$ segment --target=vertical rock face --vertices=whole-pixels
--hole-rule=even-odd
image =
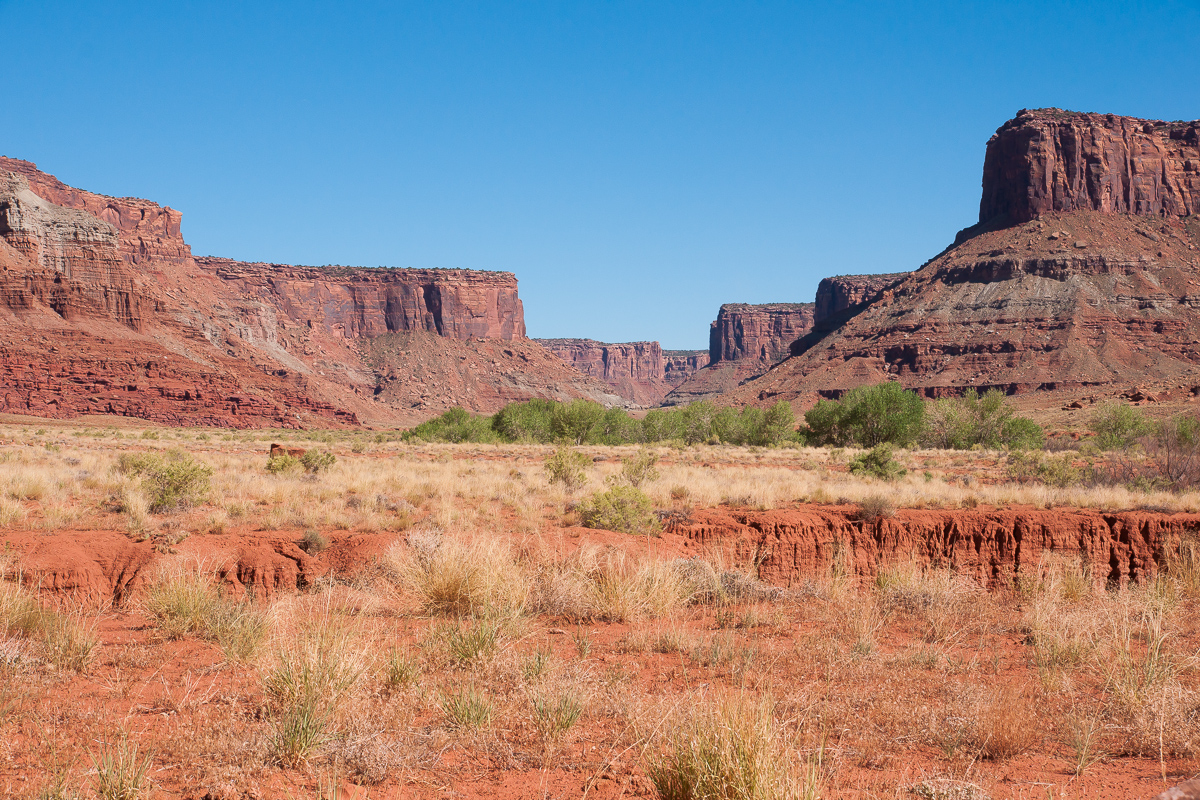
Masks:
[[[611,344],[588,339],[538,339],[538,343],[581,372],[604,382],[617,394],[641,406],[656,405],[669,389],[664,380],[665,368],[663,353],[658,342],[649,341]]]
[[[748,360],[761,362],[767,366],[787,357],[791,343],[812,330],[814,318],[814,303],[778,303],[774,304],[726,304],[721,306],[717,318],[710,326],[710,363]]]
[[[85,212],[96,219],[109,223],[117,231],[119,255],[130,264],[157,262],[178,265],[186,263],[191,257],[190,247],[184,242],[181,232],[181,213],[146,200],[134,198],[113,198],[74,188],[39,170],[30,162],[0,156],[0,173],[13,173],[24,177],[33,193],[52,204]]]
[[[817,331],[826,332],[834,329],[867,304],[875,299],[884,291],[904,278],[909,273],[891,273],[872,275],[850,275],[830,277],[821,280],[816,291],[814,315],[814,327]]]
[[[665,376],[664,377],[667,384],[673,387],[681,384],[710,363],[710,355],[708,351],[693,351],[663,350]]]
[[[295,267],[290,265],[248,263],[213,257],[198,257],[196,264],[235,288],[240,294],[254,296],[280,310],[287,318],[310,325],[320,325],[329,333],[348,339],[368,339],[391,332],[426,331],[452,339],[493,338],[509,340],[525,338],[523,307],[517,295],[517,282],[513,273],[464,270],[444,270]]]
[[[986,224],[998,219],[1010,224],[1023,223],[1047,212],[1095,211],[1141,215],[1190,215],[1200,212],[1200,122],[1165,122],[1112,115],[1067,112],[1056,109],[1021,110],[1016,117],[1003,125],[987,143],[979,221]]]
[[[56,417],[96,414],[128,415],[166,423],[247,427],[355,424],[410,425],[459,404],[473,411],[492,412],[513,399],[589,397],[610,406],[625,403],[602,383],[584,375],[526,338],[523,311],[513,274],[472,271],[294,267],[194,257],[180,234],[179,213],[145,200],[107,197],[69,187],[25,161],[0,159],[0,412]]]

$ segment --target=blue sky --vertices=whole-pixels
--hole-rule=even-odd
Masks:
[[[292,263],[507,269],[517,273],[531,337],[578,336],[613,341],[657,339],[670,348],[706,348],[708,325],[722,302],[809,301],[824,275],[914,269],[976,219],[984,143],[1018,108],[1050,106],[1169,119],[1199,118],[1200,3],[1192,2],[870,3],[672,2],[376,3],[22,3],[0,0],[6,73],[0,154],[29,159],[70,184],[108,194],[146,197],[183,211],[184,235],[195,253]]]

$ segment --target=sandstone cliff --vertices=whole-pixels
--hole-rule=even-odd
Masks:
[[[814,303],[775,303],[771,304],[723,304],[710,327],[709,364],[674,387],[663,400],[664,405],[681,405],[715,397],[736,387],[743,382],[763,373],[788,356],[794,343],[812,331],[814,322]]]
[[[283,264],[248,263],[213,257],[198,257],[195,261],[201,269],[211,272],[243,296],[251,296],[269,304],[289,319],[323,327],[327,332],[351,339],[370,339],[385,333],[422,330],[452,339],[493,338],[508,340],[525,338],[523,307],[517,295],[517,282],[513,273],[464,270],[448,270],[329,267],[302,267]]]
[[[1137,386],[1155,394],[1179,393],[1200,381],[1200,218],[1173,214],[1190,208],[1191,162],[1200,163],[1200,146],[1191,133],[1196,123],[1168,125],[1126,118],[1029,111],[1002,127],[989,146],[981,215],[990,219],[920,269],[877,292],[863,310],[813,346],[724,397],[727,402],[768,404],[786,398],[802,410],[817,396],[834,396],[855,385],[893,378],[932,397],[992,387],[1016,394],[1039,390],[1111,396]],[[1121,142],[1147,157],[1169,149],[1170,159],[1154,161],[1162,171],[1154,182],[1121,183],[1146,168]],[[1114,151],[1129,157],[1124,167],[1113,164]],[[1091,164],[1080,174],[1065,164]],[[1023,142],[1016,158],[1012,142]],[[1005,225],[1006,217],[1026,221]]]
[[[667,384],[673,387],[682,383],[710,363],[710,353],[706,351],[664,350],[664,379]]]
[[[1009,223],[1023,223],[1047,212],[1097,211],[1111,213],[1184,216],[1200,213],[1200,122],[1168,122],[1123,117],[1110,114],[1080,114],[1053,109],[1021,110],[1016,117],[1003,125],[987,143],[979,217],[981,224],[1000,219]]]
[[[383,425],[412,424],[457,404],[484,413],[514,399],[588,397],[610,405],[623,403],[605,385],[570,368],[524,337],[523,313],[513,275],[462,270],[323,269],[193,258],[180,233],[180,213],[144,200],[110,197],[74,189],[21,160],[0,159],[0,358],[0,411],[58,417],[92,414],[130,415],[171,424],[321,426],[366,422]]]

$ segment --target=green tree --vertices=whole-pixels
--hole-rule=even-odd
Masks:
[[[1140,438],[1152,433],[1156,427],[1147,419],[1141,409],[1115,401],[1102,404],[1090,418],[1089,427],[1095,434],[1094,443],[1102,450],[1115,450],[1129,448]]]
[[[556,405],[551,413],[551,430],[556,437],[581,446],[599,435],[606,409],[598,403],[580,399]]]
[[[849,391],[838,401],[819,401],[815,407],[805,414],[808,441],[813,444],[842,446],[854,443],[869,448],[885,443],[905,446],[914,442],[922,431],[924,412],[924,402],[915,392],[904,390],[898,382],[886,382],[880,384],[857,387]]]

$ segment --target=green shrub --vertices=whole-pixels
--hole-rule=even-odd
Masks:
[[[299,460],[308,474],[318,474],[327,469],[336,463],[336,458],[331,452],[313,449],[308,449]]]
[[[1068,452],[1056,457],[1044,455],[1038,452],[1015,452],[1009,455],[1007,470],[1010,478],[1022,483],[1039,482],[1049,486],[1064,488],[1080,482],[1083,476],[1082,472],[1074,463],[1074,454]]]
[[[884,443],[877,446],[872,449],[853,458],[849,464],[849,473],[856,475],[866,475],[889,481],[893,481],[907,474],[907,470],[894,460],[892,445]]]
[[[584,454],[566,447],[560,447],[544,462],[544,468],[548,481],[552,484],[561,484],[566,491],[572,493],[583,487],[587,483],[586,467],[591,463]]]
[[[864,447],[872,447],[885,443],[908,446],[921,434],[924,415],[924,402],[915,392],[904,390],[898,382],[887,382],[877,385],[857,387],[849,391],[839,401],[821,400],[805,414],[807,429],[805,433],[806,441],[812,445],[840,445],[857,444]]]
[[[517,443],[550,443],[555,439],[551,423],[551,416],[556,403],[550,400],[540,399],[533,399],[525,402],[508,404],[492,417],[491,428],[506,441]]]
[[[266,470],[272,474],[281,474],[289,472],[298,472],[302,467],[301,460],[286,453],[282,453],[271,456],[266,465]]]
[[[602,425],[606,412],[605,408],[598,403],[581,399],[577,399],[566,403],[556,404],[551,413],[551,430],[556,439],[563,440],[578,445],[585,444],[598,438],[602,430]]]
[[[649,410],[642,421],[642,440],[649,443],[667,441],[682,438],[682,431],[681,427],[682,415],[676,410],[671,411],[656,409]]]
[[[161,454],[123,454],[118,461],[118,469],[127,475],[140,477],[149,502],[149,511],[159,513],[183,509],[203,503],[208,495],[213,470],[182,451],[173,449]]]
[[[1035,422],[1026,418],[1014,416],[1004,422],[1001,437],[1002,443],[1013,450],[1029,450],[1042,448],[1045,444],[1046,438],[1044,429]]]
[[[498,437],[492,427],[491,418],[473,415],[461,407],[454,407],[440,416],[416,426],[405,434],[405,439],[418,439],[429,442],[448,442],[452,443],[473,442],[483,443],[496,441]]]
[[[1141,410],[1126,404],[1114,401],[1102,404],[1093,414],[1089,421],[1089,427],[1095,434],[1094,442],[1098,448],[1105,451],[1129,448],[1140,438],[1154,432],[1154,426]]]
[[[649,449],[641,449],[636,455],[622,458],[622,470],[618,476],[614,476],[618,483],[622,482],[638,490],[644,483],[656,480],[660,477],[656,467],[658,460],[658,455]]]
[[[585,527],[629,533],[645,533],[657,531],[659,524],[649,497],[638,489],[631,486],[616,486],[604,492],[595,494],[581,503],[579,509],[582,521]]]

